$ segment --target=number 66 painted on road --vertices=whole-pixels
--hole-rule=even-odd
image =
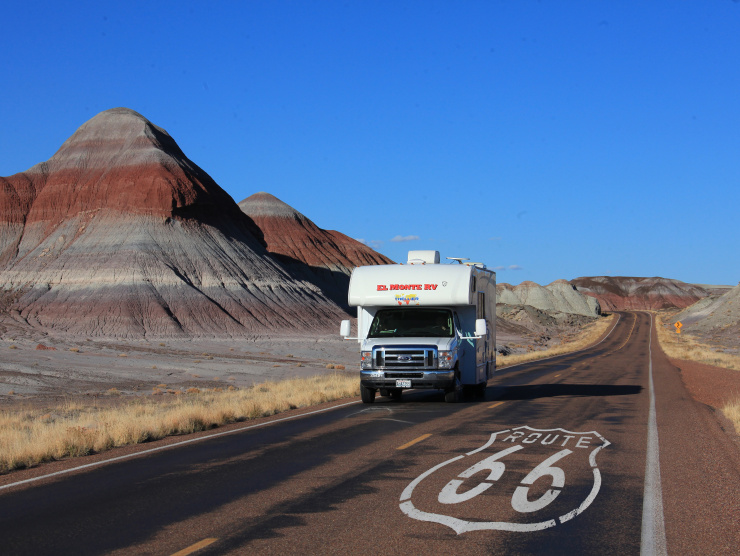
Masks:
[[[571,520],[589,507],[599,492],[601,484],[601,475],[596,462],[596,455],[610,443],[596,431],[575,432],[560,428],[546,429],[536,429],[525,425],[492,433],[489,440],[481,447],[465,454],[454,457],[432,467],[411,481],[401,493],[399,506],[402,512],[416,520],[439,523],[455,530],[457,534],[477,530],[496,530],[530,532],[546,529]],[[448,465],[467,458],[478,458],[483,451],[502,445],[506,447],[471,465],[442,487],[435,501],[448,507],[451,515],[462,511],[469,515],[479,507],[490,520],[500,510],[507,514],[500,505],[484,504],[472,507],[467,504],[464,509],[457,505],[474,499],[488,490],[502,477],[507,468],[502,459],[524,448],[538,446],[538,450],[553,449],[558,450],[542,461],[523,478],[511,497],[511,507],[520,514],[530,514],[542,510],[551,513],[542,515],[541,521],[486,521],[465,519],[424,510],[424,506],[435,508],[435,504],[424,494],[428,489],[417,490],[418,486],[432,477],[443,478]],[[583,477],[582,472],[590,470],[593,480],[590,488],[579,480],[578,492],[583,492],[585,497],[571,510],[559,515],[563,510],[562,505],[551,504],[559,495],[565,484],[565,472],[555,464],[570,455],[568,473],[576,473],[579,478]],[[538,479],[546,476],[551,477],[551,485],[540,497],[532,501],[528,499],[530,488]],[[464,493],[458,491],[466,481],[478,473],[488,471],[487,475],[483,481]],[[574,502],[579,499],[571,495],[570,500]]]
[[[463,484],[463,480],[453,479],[442,489],[438,497],[439,502],[445,504],[455,504],[467,501],[475,497],[489,489],[494,484],[487,481],[496,481],[500,479],[505,469],[505,465],[498,460],[525,447],[521,445],[516,445],[486,458],[470,467],[457,476],[464,479],[469,478],[481,471],[487,470],[491,471],[486,480],[482,482],[477,486],[461,494],[456,491]],[[521,482],[525,485],[531,485],[539,478],[546,475],[553,476],[552,487],[563,488],[565,481],[565,475],[562,469],[552,465],[573,452],[568,449],[564,449],[545,460],[533,469]],[[549,489],[538,500],[530,502],[527,497],[529,487],[518,486],[511,499],[512,506],[517,512],[526,513],[537,511],[545,507],[558,496],[560,490]]]

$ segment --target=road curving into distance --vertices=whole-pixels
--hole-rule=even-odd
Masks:
[[[440,392],[410,391],[401,402],[379,397],[373,405],[351,403],[289,419],[278,416],[267,426],[242,426],[241,430],[0,489],[0,530],[3,552],[10,554],[299,554],[332,553],[587,554],[690,553],[735,554],[739,543],[740,449],[709,408],[690,399],[676,370],[659,349],[650,313],[625,312],[609,336],[594,348],[501,370],[489,383],[484,399],[472,399],[460,404],[446,404]]]

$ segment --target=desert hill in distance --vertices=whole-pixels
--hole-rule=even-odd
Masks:
[[[51,159],[0,181],[0,308],[5,314],[2,326],[30,327],[38,331],[102,337],[207,337],[251,335],[278,330],[331,330],[347,313],[346,294],[350,270],[359,265],[392,263],[389,259],[341,233],[321,229],[307,217],[269,193],[259,192],[238,204],[203,170],[187,158],[170,134],[131,109],[117,108],[102,112],[80,127]],[[603,310],[685,307],[709,294],[703,288],[664,278],[591,277],[556,281],[544,287],[528,281],[515,287],[499,283],[499,303],[512,307],[530,307],[562,320],[564,315],[594,318]],[[513,311],[501,311],[502,319]]]
[[[740,346],[740,282],[737,286],[730,288],[715,288],[713,294],[695,303],[670,317],[667,322],[674,323],[679,321],[683,324],[682,332],[696,335],[709,342],[737,350]]]
[[[602,310],[656,310],[674,307],[684,308],[709,295],[708,290],[693,284],[689,284],[676,280],[657,277],[631,277],[597,276],[595,277],[579,277],[569,282],[584,294],[596,298],[599,302]]]
[[[346,313],[316,284],[302,277],[295,269],[288,270],[266,250],[261,231],[225,191],[183,153],[168,133],[131,109],[117,108],[102,112],[81,126],[50,159],[16,175],[0,179],[0,301],[7,311],[3,327],[30,327],[38,331],[102,337],[183,337],[244,336],[278,329],[311,330],[335,325]]]
[[[340,232],[321,229],[313,222],[295,209],[269,193],[259,192],[241,201],[238,206],[259,228],[267,249],[282,265],[298,277],[306,278],[322,286],[323,290],[339,305],[347,308],[347,295],[349,284],[349,277],[353,268],[364,265],[392,264],[393,261],[360,242],[351,238]]]
[[[582,294],[576,287],[565,280],[557,280],[546,286],[542,286],[530,281],[523,282],[516,287],[506,283],[497,283],[497,303],[513,305],[528,305],[546,311],[568,314],[575,314],[590,317],[598,317],[601,312],[600,303],[596,298]]]

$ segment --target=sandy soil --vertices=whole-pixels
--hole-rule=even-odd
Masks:
[[[727,403],[740,398],[740,371],[722,368],[691,361],[669,358],[672,364],[680,370],[683,381],[693,398],[700,402],[720,410]]]
[[[0,408],[22,405],[51,403],[60,399],[82,400],[151,395],[157,389],[165,392],[192,388],[247,387],[257,382],[307,376],[330,372],[329,365],[344,365],[347,371],[357,370],[359,344],[355,341],[343,341],[336,332],[275,334],[239,339],[146,340],[102,339],[65,335],[50,336],[30,328],[17,325],[5,328],[0,338]],[[535,309],[515,311],[512,319],[499,318],[497,325],[497,346],[511,353],[545,349],[577,333],[581,326],[592,319],[558,319]]]
[[[357,342],[343,340],[337,336],[303,336],[267,337],[248,340],[173,340],[151,341],[93,340],[73,341],[60,339],[0,338],[0,408],[25,403],[49,402],[59,398],[111,397],[110,389],[115,388],[124,396],[137,395],[151,395],[155,388],[175,390],[193,387],[247,387],[257,382],[307,376],[328,372],[327,365],[345,365],[349,370],[357,362]],[[39,344],[54,349],[37,349]]]
[[[88,401],[116,403],[134,396],[154,397],[155,388],[163,392],[192,388],[247,387],[258,382],[316,375],[333,371],[328,366],[343,365],[348,373],[356,370],[359,349],[357,341],[343,341],[337,334],[276,335],[234,340],[209,339],[185,340],[110,340],[63,338],[26,334],[0,337],[0,408],[57,403],[61,400]],[[671,360],[681,371],[682,377],[692,395],[701,402],[720,409],[729,399],[740,397],[740,372],[682,360]],[[514,353],[546,348],[559,343],[562,336],[576,333],[581,323],[532,322],[531,317],[518,322],[499,318],[497,325],[497,345]]]

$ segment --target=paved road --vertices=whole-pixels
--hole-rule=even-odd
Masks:
[[[611,334],[597,346],[582,352],[502,370],[489,384],[485,398],[451,406],[436,392],[408,392],[401,403],[379,397],[373,406],[356,403],[70,473],[0,490],[0,552],[7,554],[172,554],[182,550],[200,554],[638,554],[643,549],[681,554],[734,554],[739,546],[740,453],[709,409],[690,400],[676,371],[659,351],[648,313],[623,313]]]

